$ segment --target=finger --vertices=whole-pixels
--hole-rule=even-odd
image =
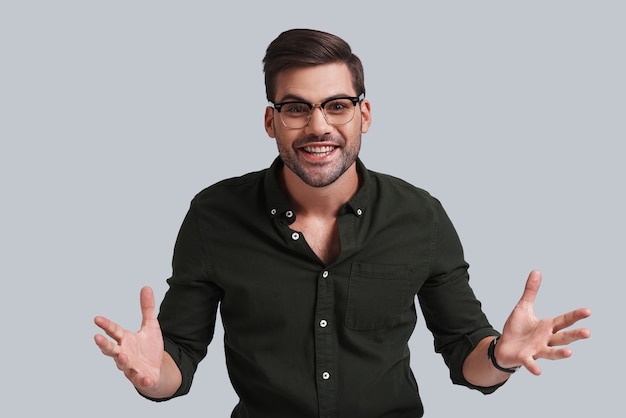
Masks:
[[[125,332],[124,328],[104,317],[98,316],[94,318],[95,324],[103,330],[107,335],[115,340],[119,343],[123,337]]]
[[[153,383],[152,379],[139,373],[139,371],[132,367],[129,357],[125,353],[121,353],[115,360],[117,366],[119,370],[123,372],[126,377],[130,380],[133,385],[139,389],[151,387]]]
[[[153,291],[150,287],[146,286],[141,289],[140,296],[140,301],[142,316],[142,322],[141,327],[143,328],[147,323],[149,321],[156,319],[155,312],[155,304]]]
[[[130,370],[124,373],[134,386],[138,389],[145,389],[149,388],[153,385],[153,381],[149,377],[142,375],[138,374],[138,372],[134,370]]]
[[[111,321],[104,317],[100,316],[96,316],[94,319],[94,323],[99,327],[104,330],[109,326],[109,324]]]
[[[556,332],[566,328],[574,324],[578,321],[588,317],[592,314],[589,308],[581,308],[558,316],[554,318],[554,331]]]
[[[550,349],[544,350],[536,355],[535,359],[541,358],[551,360],[558,360],[568,358],[572,356],[572,350],[568,348],[554,348]]]
[[[115,344],[109,340],[105,337],[99,334],[94,336],[94,340],[96,344],[100,349],[103,354],[110,357],[114,357],[118,355],[120,351],[119,345]]]
[[[542,277],[541,273],[537,270],[532,270],[526,282],[525,288],[522,296],[519,302],[527,302],[532,304],[535,300],[541,283]]]
[[[115,358],[115,360],[116,364],[119,370],[120,370],[126,373],[126,372],[130,370],[130,359],[129,359],[127,354],[122,352]]]
[[[523,366],[532,374],[536,376],[538,376],[542,373],[541,369],[534,360],[534,358],[530,357],[530,358],[523,362]]]
[[[539,369],[534,360],[541,359],[554,360],[558,360],[565,359],[571,357],[572,353],[571,349],[565,347],[553,348],[551,343],[549,346],[541,350],[534,355],[531,360],[527,360],[524,364],[527,368],[534,368],[534,370],[539,370]]]
[[[567,345],[576,341],[583,339],[589,338],[591,334],[590,330],[585,328],[582,328],[569,331],[565,331],[554,334],[550,339],[547,346],[558,346]]]
[[[153,380],[146,376],[141,376],[141,377],[137,379],[137,383],[135,385],[136,387],[141,388],[148,388],[152,386],[153,386]]]

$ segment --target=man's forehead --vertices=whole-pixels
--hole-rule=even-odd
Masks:
[[[294,67],[283,71],[278,74],[276,80],[276,97],[277,101],[281,101],[286,97],[293,99],[299,99],[312,102],[319,101],[336,96],[354,96],[355,94],[351,72],[345,63],[333,63],[323,65],[303,67]]]

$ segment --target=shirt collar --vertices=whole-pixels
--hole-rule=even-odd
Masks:
[[[266,195],[266,211],[271,218],[279,217],[283,221],[288,224],[292,223],[295,219],[292,207],[280,186],[278,179],[278,175],[283,166],[282,160],[278,156],[267,171],[265,175],[264,184]],[[352,213],[360,218],[366,213],[371,194],[372,183],[370,173],[359,158],[356,162],[361,185],[355,196],[340,209],[339,214]]]
[[[352,213],[359,217],[363,216],[367,209],[370,199],[372,187],[373,187],[370,173],[359,158],[356,162],[357,166],[357,170],[359,177],[361,183],[359,189],[355,195],[340,211],[340,213]]]
[[[279,183],[278,176],[280,169],[284,166],[282,161],[278,156],[266,172],[264,182],[266,197],[266,213],[272,218],[277,218],[289,225],[291,223],[296,219],[294,218],[291,205],[282,190]]]

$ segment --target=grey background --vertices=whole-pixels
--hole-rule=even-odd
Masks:
[[[431,337],[420,320],[411,344],[413,366],[428,417],[472,416],[497,417],[597,416],[598,410],[620,411],[622,388],[611,383],[625,372],[622,358],[623,338],[624,166],[625,114],[624,3],[617,1],[489,1],[406,2],[324,1],[309,2],[7,1],[0,3],[0,180],[1,184],[0,251],[3,281],[0,303],[2,376],[0,415],[28,417],[55,411],[71,417],[188,416],[228,417],[236,400],[225,371],[220,326],[188,396],[157,405],[139,397],[110,360],[102,356],[93,342],[95,314],[106,315],[133,330],[139,326],[138,293],[142,285],[152,285],[159,301],[164,293],[175,237],[192,195],[216,180],[267,167],[277,152],[263,130],[264,93],[261,60],[267,45],[282,29],[308,27],[331,31],[345,38],[365,63],[368,98],[372,101],[373,127],[364,137],[362,157],[370,169],[394,174],[430,191],[444,203],[463,241],[474,287],[495,327],[500,328],[522,292],[527,273],[535,267],[545,273],[536,308],[538,316],[552,316],[580,306],[589,306],[595,314],[584,323],[594,331],[590,340],[573,344],[573,358],[559,362],[542,361],[543,375],[539,378],[521,370],[498,392],[488,397],[451,384],[441,358],[433,353]]]

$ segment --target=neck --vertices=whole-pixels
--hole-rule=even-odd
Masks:
[[[359,177],[356,167],[356,162],[334,182],[328,186],[320,187],[313,187],[305,183],[298,176],[285,166],[283,166],[281,176],[283,185],[288,196],[295,209],[296,213],[307,216],[326,217],[335,217],[341,207],[351,199],[357,192],[360,184]]]

